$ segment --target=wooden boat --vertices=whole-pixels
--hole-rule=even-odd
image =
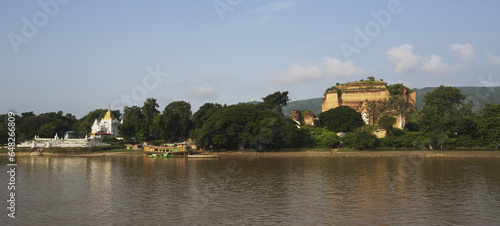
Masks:
[[[143,146],[144,152],[147,156],[151,155],[154,157],[155,153],[157,157],[158,157],[166,155],[165,157],[167,157],[175,155],[185,155],[189,154],[190,150],[189,150],[187,145],[184,141],[183,143],[179,143],[169,144],[162,146],[155,146],[149,145]]]
[[[155,154],[145,155],[148,157],[159,158],[157,157],[164,158],[169,158],[173,157],[173,154],[163,153],[165,154]]]
[[[219,155],[205,155],[199,154],[201,155],[188,155],[188,158],[219,158]]]
[[[42,156],[43,154],[42,152],[45,150],[42,148],[35,148],[37,149],[33,149],[31,153],[30,151],[30,156]]]

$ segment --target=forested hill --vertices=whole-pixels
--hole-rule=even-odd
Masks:
[[[462,93],[468,97],[467,100],[473,101],[474,105],[474,110],[478,110],[484,107],[484,103],[491,103],[500,104],[500,87],[454,87],[459,89]],[[284,114],[288,116],[292,116],[292,109],[302,110],[306,109],[311,111],[317,116],[321,113],[322,97],[320,98],[316,98],[304,100],[300,100],[294,101],[289,102],[287,106],[283,107]],[[426,87],[428,88],[416,89],[417,93],[417,109],[421,109],[423,104],[423,98],[426,93],[432,91],[438,87]]]
[[[293,109],[300,110],[309,110],[311,111],[317,116],[321,113],[322,109],[322,102],[323,98],[313,98],[313,99],[290,101],[287,105],[282,108],[283,109],[283,113],[288,116],[292,116],[292,111]]]
[[[474,110],[478,110],[483,108],[485,103],[491,103],[500,104],[500,87],[454,87],[461,91],[461,93],[467,96],[467,100],[471,100],[474,105]],[[438,87],[427,87],[429,88],[415,89],[417,92],[417,109],[421,109],[423,104],[423,98],[426,93],[432,91]]]

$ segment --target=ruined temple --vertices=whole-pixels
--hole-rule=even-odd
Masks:
[[[396,119],[395,127],[400,129],[404,128],[406,111],[412,110],[416,110],[416,92],[400,84],[396,84],[388,86],[382,81],[375,81],[373,79],[366,81],[350,82],[346,84],[338,84],[330,88],[325,91],[322,106],[322,112],[341,106],[347,106],[359,112],[366,124],[378,123],[378,118],[382,115],[393,115]]]
[[[305,110],[300,111],[293,109],[292,112],[292,119],[296,122],[298,127],[304,126],[305,125],[309,125],[316,126],[318,123],[318,119],[311,111]]]

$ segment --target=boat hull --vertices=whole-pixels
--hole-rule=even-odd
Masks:
[[[184,147],[171,147],[153,146],[143,146],[145,155],[154,155],[156,154],[158,156],[167,154],[177,156],[186,155],[190,153],[189,150]]]
[[[188,155],[188,158],[219,158],[219,156],[217,155]]]
[[[144,151],[144,154],[147,155],[151,155],[156,154],[158,156],[166,154],[175,156],[186,155],[190,153],[187,151],[171,152],[162,152],[148,151]]]

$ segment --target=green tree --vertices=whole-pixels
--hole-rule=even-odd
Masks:
[[[373,149],[377,147],[379,143],[378,140],[375,135],[371,134],[369,131],[365,130],[357,130],[356,132],[347,134],[345,138],[345,145],[348,147],[360,150]]]
[[[459,89],[451,87],[440,86],[433,91],[428,93],[424,97],[424,106],[420,112],[419,123],[420,129],[425,132],[440,133],[444,133],[448,131],[455,133],[463,122],[464,116],[470,115],[471,113],[470,105],[464,103],[466,96],[461,93]]]
[[[387,110],[394,110],[396,114],[407,117],[411,116],[414,112],[414,110],[412,106],[401,96],[394,95],[390,97],[390,98],[383,101],[379,100],[380,105],[378,107],[381,113]]]
[[[424,105],[419,113],[419,117],[417,121],[422,132],[429,134],[432,139],[432,144],[440,146],[441,148],[454,138],[460,136],[474,136],[476,130],[472,112],[472,103],[465,103],[466,96],[461,93],[459,89],[451,87],[440,86],[433,91],[428,93],[424,97]]]
[[[119,134],[123,137],[126,142],[131,142],[135,140],[140,141],[145,141],[147,138],[147,133],[145,125],[144,127],[145,122],[145,118],[140,107],[134,106],[130,107],[126,106],[124,107],[123,124],[118,126]]]
[[[290,99],[288,96],[288,91],[282,92],[278,91],[263,98],[262,98],[264,102],[265,105],[271,107],[269,108],[279,107],[280,111],[281,109],[281,107],[286,106]]]
[[[41,125],[39,121],[37,120],[37,116],[31,112],[30,111],[31,114],[23,114],[21,117],[21,122],[17,122],[16,131],[19,137],[18,141],[23,141],[27,139],[33,139]]]
[[[201,106],[197,112],[193,114],[193,122],[196,129],[200,129],[203,125],[214,113],[222,108],[222,105],[215,103],[206,103],[202,106]]]
[[[165,140],[174,141],[185,140],[188,136],[190,131],[193,127],[193,123],[190,118],[192,114],[191,107],[189,103],[182,101],[175,101],[166,106],[164,110],[161,115],[156,116],[153,121],[153,126],[152,130],[155,137]]]
[[[387,115],[380,117],[378,123],[379,124],[381,128],[386,129],[384,130],[388,131],[392,129],[395,122],[396,122],[396,118],[393,117],[388,115]]]
[[[316,127],[308,125],[300,127],[301,136],[296,139],[300,139],[300,146],[306,148],[338,148],[340,144],[341,138],[336,135],[336,133],[329,130],[324,127]]]
[[[49,137],[53,137],[56,133],[56,126],[54,122],[49,122],[40,127],[40,129],[38,129],[37,134],[42,137],[48,138]]]
[[[8,125],[9,121],[8,118],[9,118],[8,114],[2,114],[4,115],[0,115],[0,126],[1,124],[0,131],[0,144],[7,144],[8,142],[8,138],[10,138],[11,137],[7,134],[11,131],[8,130],[9,126]],[[19,123],[20,120],[19,119],[20,117],[16,115],[16,120],[14,120],[14,123]],[[18,132],[15,134],[17,135],[20,133]],[[16,139],[17,140],[18,140],[17,136]]]
[[[206,121],[197,137],[196,141],[198,146],[207,147],[212,146],[216,148],[221,147],[234,148],[238,148],[242,149],[244,147],[245,143],[255,141],[259,130],[259,123],[265,116],[261,115],[258,110],[258,106],[251,104],[239,104],[225,107],[216,112]]]
[[[151,128],[150,128],[153,123],[154,118],[158,115],[159,115],[160,111],[156,109],[159,107],[159,106],[155,98],[148,98],[144,103],[144,104],[141,109],[142,113],[144,117],[144,129],[148,134],[148,138],[150,133],[152,133]]]
[[[225,106],[218,110],[209,118],[204,123],[202,127],[196,135],[196,142],[198,146],[207,148],[211,146],[215,148],[223,147],[228,148],[237,148],[242,149],[245,147],[254,147],[263,150],[269,147],[281,147],[298,145],[299,132],[292,120],[285,117],[280,108],[288,101],[287,92],[282,93],[277,92],[264,98],[264,103],[258,104],[254,104],[248,103],[229,106]]]
[[[477,120],[478,127],[478,131],[481,137],[481,139],[490,144],[496,145],[500,144],[500,104],[485,104],[485,106],[480,112],[479,116]]]
[[[392,112],[392,114],[405,118],[405,120],[410,121],[413,117],[415,113],[415,108],[403,97],[405,93],[406,94],[410,93],[410,89],[402,84],[395,84],[387,86],[387,88],[391,95],[389,99],[381,100],[378,101],[378,107],[379,111],[383,113],[388,110]]]
[[[32,114],[32,112],[23,114],[18,125],[19,141],[26,139],[31,139],[34,135],[38,135],[41,137],[53,137],[57,133],[59,137],[63,137],[66,131],[70,131],[76,121],[75,117],[70,114],[63,115],[63,111],[55,112],[44,113],[37,115]]]
[[[445,110],[448,109],[460,107],[463,103],[466,98],[466,96],[462,94],[460,90],[454,87],[450,87],[440,86],[433,91],[425,94],[423,101],[424,101],[424,105],[434,106],[438,106]]]
[[[357,128],[358,128],[364,124],[362,119],[361,114],[347,106],[340,106],[338,107],[324,112],[319,115],[319,120],[322,126],[324,126],[328,129],[335,132],[353,132]]]

